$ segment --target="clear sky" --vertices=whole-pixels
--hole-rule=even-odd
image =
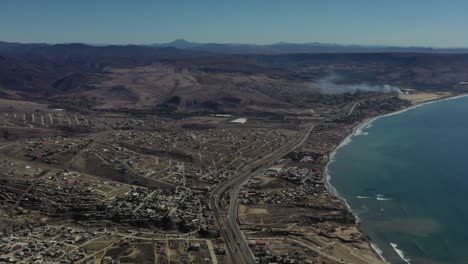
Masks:
[[[0,40],[7,41],[60,43],[67,42],[80,42],[102,44],[144,44],[168,42],[180,38],[198,42],[237,43],[252,43],[263,44],[283,41],[300,43],[317,41],[326,43],[450,47],[468,47],[468,0],[288,0],[189,0],[185,1],[169,0],[164,1],[150,0],[131,1],[109,0],[55,0],[6,0],[0,2]]]

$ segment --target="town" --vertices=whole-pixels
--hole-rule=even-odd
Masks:
[[[236,181],[242,171],[247,177],[235,196],[238,200],[238,225],[245,238],[246,245],[257,263],[320,263],[330,261],[344,264],[349,259],[363,263],[375,263],[378,256],[372,254],[368,241],[357,228],[354,218],[340,200],[328,188],[324,173],[329,153],[352,128],[355,122],[375,113],[381,113],[405,106],[407,102],[390,95],[379,95],[355,102],[351,100],[348,107],[325,107],[307,117],[286,117],[280,120],[256,116],[242,117],[222,114],[186,117],[182,119],[154,116],[135,116],[122,114],[85,115],[62,110],[58,114],[71,120],[61,124],[46,106],[36,105],[40,110],[26,116],[37,117],[23,119],[19,109],[4,107],[0,122],[4,140],[0,147],[0,174],[2,234],[0,253],[0,263],[113,263],[119,262],[158,263],[234,263],[231,255],[238,251],[223,236],[223,223],[233,224],[223,217],[233,198],[229,192],[222,192],[215,211],[211,202],[215,191],[226,182]],[[288,149],[306,129],[308,134],[293,151]],[[44,116],[51,116],[47,123]]]

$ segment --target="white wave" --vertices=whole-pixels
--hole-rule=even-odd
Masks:
[[[373,126],[372,125],[370,122],[366,122],[362,125],[356,128],[353,134],[353,136],[362,136],[369,135],[367,134],[369,133],[364,131],[368,129]]]
[[[345,204],[347,208],[354,216],[358,224],[360,221],[358,215],[352,210],[346,199],[341,196],[334,186],[331,185],[331,176],[329,172],[329,165],[335,161],[335,156],[338,150],[352,142],[352,138],[358,133],[362,133],[362,129],[369,128],[372,126],[372,122],[380,117],[376,117],[368,119],[353,129],[353,132],[340,142],[338,146],[330,153],[328,162],[325,168],[325,182],[327,187],[332,194],[338,198]]]
[[[377,196],[376,200],[383,201],[387,201],[392,200],[392,198],[378,197]]]
[[[395,251],[402,260],[409,264],[411,263],[409,258],[405,256],[404,252],[397,247],[399,246],[395,243],[390,243],[390,244]]]
[[[376,200],[383,201],[393,200],[392,199],[392,198],[385,197],[383,194],[377,194],[376,196]]]
[[[336,197],[342,201],[350,212],[351,212],[356,220],[357,223],[360,223],[360,219],[358,215],[352,210],[346,199],[343,198],[339,193],[335,187],[331,185],[331,175],[329,172],[329,164],[330,164],[334,161],[334,157],[337,150],[347,144],[351,141],[350,139],[352,135],[349,135],[346,139],[341,142],[332,152],[330,155],[329,161],[325,167],[325,184],[330,192]]]
[[[368,132],[364,132],[362,129],[358,129],[354,134],[354,136],[363,136],[368,135]]]
[[[354,134],[354,136],[359,136],[363,134],[362,130],[357,130]]]
[[[357,195],[356,197],[359,199],[369,199],[372,197],[365,196],[361,196]]]
[[[386,261],[386,260],[383,255],[383,251],[376,245],[372,243],[370,243],[371,246],[374,251],[378,254],[381,259],[381,260]]]

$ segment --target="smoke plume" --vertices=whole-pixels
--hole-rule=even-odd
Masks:
[[[370,85],[365,83],[353,84],[342,84],[336,83],[343,78],[337,75],[332,75],[319,80],[312,85],[319,88],[320,92],[326,94],[354,93],[359,91],[366,92],[392,93],[402,94],[402,91],[398,87],[385,84],[386,85]]]

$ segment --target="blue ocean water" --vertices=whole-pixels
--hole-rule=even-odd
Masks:
[[[411,263],[468,263],[468,96],[456,99],[436,102],[418,107],[399,114],[379,118],[363,129],[361,134],[353,136],[350,143],[338,149],[333,160],[328,166],[328,172],[331,177],[330,182],[347,202],[360,219],[361,228],[382,251],[385,258],[393,263],[405,263],[402,256]]]

